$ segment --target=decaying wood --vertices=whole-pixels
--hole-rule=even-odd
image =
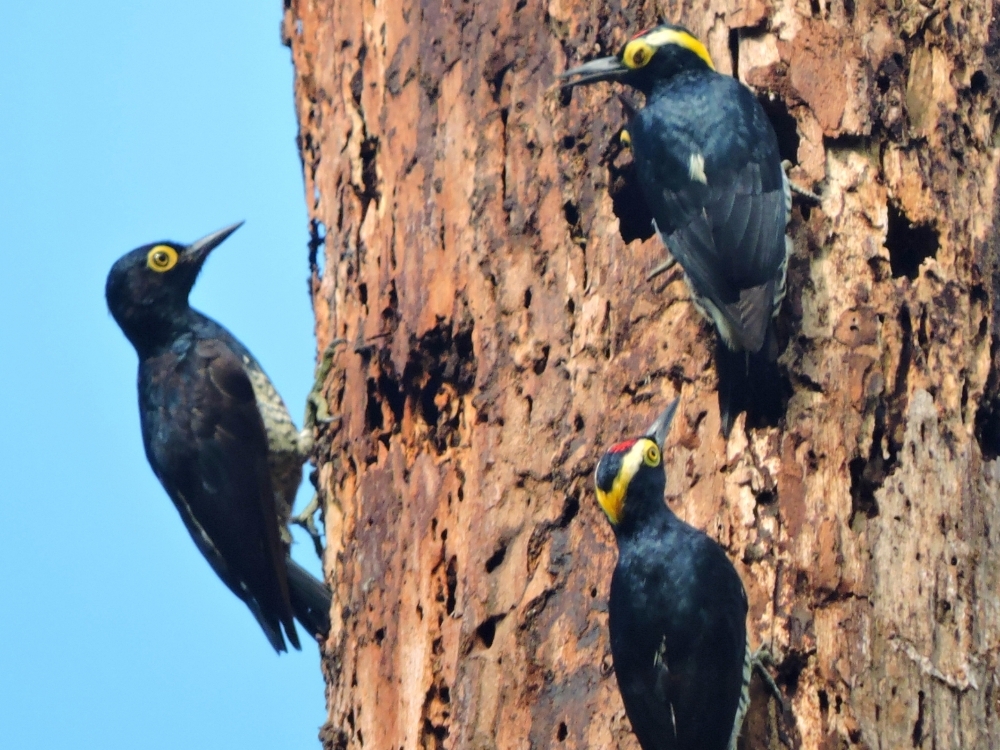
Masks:
[[[320,431],[317,481],[326,505],[327,571],[335,588],[334,629],[323,650],[330,711],[322,738],[328,748],[635,748],[610,669],[605,610],[615,545],[592,495],[591,474],[602,446],[644,425],[675,394],[683,400],[667,453],[670,507],[725,545],[749,589],[751,639],[770,646],[788,707],[783,715],[757,686],[743,743],[747,748],[1000,748],[1000,552],[993,543],[1000,525],[1000,345],[995,234],[997,155],[993,145],[998,45],[988,2],[865,0],[677,3],[510,0],[291,0],[282,27],[293,58],[307,201],[314,232],[312,289],[320,348],[336,336],[352,342],[337,351],[324,391],[343,420]],[[611,51],[661,16],[684,23],[705,40],[721,71],[734,72],[763,97],[796,181],[823,194],[822,205],[795,208],[788,295],[779,322],[788,404],[776,424],[737,425],[727,445],[720,436],[709,327],[697,317],[677,273],[644,280],[661,258],[617,135],[624,118],[613,85],[595,86],[566,95],[549,92],[555,75],[582,60]]]

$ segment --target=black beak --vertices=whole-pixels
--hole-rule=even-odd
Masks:
[[[560,83],[560,88],[569,88],[579,85],[602,81],[609,81],[618,80],[631,70],[621,62],[617,56],[610,56],[591,61],[562,73],[559,77],[564,82]],[[575,80],[565,80],[571,78]]]
[[[210,252],[240,227],[244,222],[240,221],[208,235],[189,245],[181,257],[182,262],[193,265],[197,270],[201,267]]]
[[[654,440],[662,452],[664,442],[668,433],[679,403],[679,399],[674,399],[647,429],[644,436]]]

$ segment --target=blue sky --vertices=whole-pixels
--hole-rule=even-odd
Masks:
[[[0,530],[0,744],[9,748],[143,748],[282,749],[318,748],[317,730],[326,715],[317,647],[307,640],[302,652],[276,657],[246,607],[226,590],[199,555],[143,456],[135,395],[136,356],[106,311],[102,288],[113,260],[139,244],[166,239],[187,242],[242,218],[247,224],[213,253],[192,296],[192,304],[229,327],[261,360],[298,419],[312,381],[315,343],[307,289],[307,226],[298,156],[289,52],[280,43],[281,2],[176,1],[172,2],[0,3]],[[304,541],[296,547],[296,558],[319,570],[310,548]]]

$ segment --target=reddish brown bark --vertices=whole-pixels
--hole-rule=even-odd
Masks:
[[[667,450],[668,502],[676,512],[726,546],[749,590],[751,640],[771,646],[788,707],[784,715],[757,689],[744,739],[745,747],[1000,747],[996,671],[1000,637],[1000,564],[993,540],[1000,525],[1000,437],[996,319],[994,87],[989,4],[869,2],[637,3],[293,0],[283,30],[292,50],[307,200],[316,235],[313,293],[320,344],[346,337],[324,389],[343,421],[320,432],[319,483],[326,504],[327,570],[335,589],[333,632],[324,647],[330,714],[322,735],[327,748],[635,747],[617,692],[608,653],[606,602],[615,553],[612,536],[592,497],[591,474],[602,446],[641,427],[675,394],[683,401]],[[687,25],[706,42],[721,71],[733,71],[764,96],[797,181],[822,190],[822,206],[795,209],[788,295],[779,323],[789,398],[779,425],[746,429],[741,418],[727,445],[720,436],[710,329],[694,312],[679,276],[643,280],[663,254],[638,203],[617,134],[624,117],[609,84],[562,96],[548,89],[566,66],[619,47],[630,34],[655,22],[658,13]]]

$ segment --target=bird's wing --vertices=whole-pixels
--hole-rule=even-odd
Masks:
[[[750,161],[738,171],[708,172],[707,185],[695,182],[677,189],[665,188],[659,206],[665,213],[662,220],[657,211],[657,225],[668,227],[660,236],[683,268],[695,292],[714,307],[730,326],[734,337],[742,349],[760,351],[773,311],[775,289],[785,257],[785,198],[783,189],[763,191],[759,165]]]
[[[702,540],[696,549],[694,559],[701,585],[692,611],[693,617],[681,628],[671,628],[665,639],[666,661],[671,668],[672,677],[667,696],[677,716],[678,746],[682,748],[727,748],[743,685],[743,668],[746,649],[746,622],[747,607],[745,591],[737,573],[721,548],[712,540],[698,532]]]
[[[151,366],[149,404],[143,409],[144,431],[150,463],[176,505],[194,541],[220,577],[249,606],[276,649],[284,650],[281,625],[290,641],[298,647],[289,598],[283,546],[280,540],[268,466],[267,438],[250,382],[238,356],[217,340],[201,340],[179,353],[171,351]]]

